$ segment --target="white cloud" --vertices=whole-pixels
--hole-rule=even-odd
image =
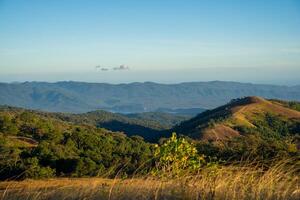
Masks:
[[[113,70],[129,70],[129,66],[128,66],[124,64],[123,64],[118,67],[114,67]]]

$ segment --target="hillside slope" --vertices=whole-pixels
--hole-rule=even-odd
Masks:
[[[80,114],[60,113],[46,112],[34,110],[28,110],[26,109],[7,106],[0,106],[0,113],[15,113],[30,112],[40,117],[49,118],[71,123],[77,125],[83,124],[91,126],[100,128],[104,128],[111,131],[118,132],[122,132],[129,136],[138,135],[144,138],[145,140],[153,142],[158,140],[162,135],[164,130],[169,130],[175,125],[181,122],[190,118],[191,117],[186,116],[182,116],[173,114],[154,112],[148,113],[128,114],[128,115],[113,113],[105,111],[99,110]]]
[[[55,83],[37,82],[13,83],[0,83],[0,104],[33,109],[38,109],[55,112],[63,112],[82,113],[99,109],[113,112],[124,113],[146,112],[159,111],[179,111],[183,113],[193,108],[198,108],[211,109],[223,105],[232,99],[247,96],[261,96],[267,98],[273,98],[287,100],[300,100],[300,86],[280,86],[230,82],[212,81],[214,82],[197,82],[174,84],[161,84],[149,82],[141,83],[119,84],[90,83],[76,82],[59,82]]]
[[[21,109],[1,109],[0,115],[0,180],[4,180],[8,178],[43,178],[57,176],[83,177],[84,176],[115,176],[121,168],[127,173],[131,174],[140,166],[150,159],[152,155],[151,144],[147,143],[140,137],[128,137],[124,134],[110,131],[87,124],[81,123],[76,124],[62,120],[54,116],[46,115],[37,112]]]
[[[277,101],[271,101],[258,97],[253,96],[234,100],[227,104],[218,108],[204,112],[193,118],[182,123],[174,128],[173,130],[177,132],[197,139],[210,140],[216,141],[217,140],[225,140],[237,136],[243,135],[252,132],[258,132],[261,134],[268,134],[266,133],[275,134],[300,133],[300,112],[296,110],[292,109]]]

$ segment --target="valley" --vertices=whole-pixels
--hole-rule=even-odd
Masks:
[[[67,81],[53,83],[43,82],[0,83],[0,104],[31,109],[55,112],[82,113],[98,110],[104,110],[116,113],[121,113],[125,114],[147,112],[160,112],[177,114],[182,115],[195,115],[207,109],[212,109],[225,104],[232,99],[248,96],[259,96],[270,99],[279,99],[293,101],[300,101],[300,85],[290,86],[269,85],[221,81],[199,82],[190,82],[174,84],[163,84],[151,82],[137,82],[125,84],[92,83]]]

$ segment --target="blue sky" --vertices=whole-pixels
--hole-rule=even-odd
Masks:
[[[140,81],[174,82],[193,81],[224,80],[265,83],[288,84],[300,84],[300,0],[284,0],[280,1],[256,0],[247,1],[241,0],[185,0],[179,1],[173,0],[127,1],[59,0],[0,0],[0,81],[15,81],[38,80],[48,81],[71,80],[114,83]],[[112,70],[123,64],[129,66],[129,70]],[[94,68],[99,65],[109,70],[105,71]]]

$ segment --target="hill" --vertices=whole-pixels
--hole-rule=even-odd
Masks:
[[[54,112],[61,112],[82,113],[97,110],[104,110],[113,112],[126,113],[163,111],[172,112],[174,111],[187,112],[194,108],[211,109],[224,104],[232,99],[247,96],[261,96],[267,98],[289,100],[300,100],[300,86],[293,86],[289,87],[285,86],[265,85],[245,83],[213,81],[214,82],[197,82],[174,84],[160,84],[151,82],[123,84],[88,83],[80,82],[58,82],[54,83],[40,82],[8,83],[0,83],[0,104]]]
[[[153,156],[152,155],[151,144],[144,142],[143,138],[137,136],[129,137],[119,132],[114,132],[87,124],[81,123],[76,124],[62,120],[52,114],[42,113],[28,110],[12,108],[2,108],[0,114],[0,179],[12,178],[16,179],[29,177],[33,178],[37,177],[42,178],[57,176],[69,176],[73,177],[94,176],[114,176],[121,169],[126,174],[131,174]]]
[[[196,139],[213,140],[213,141],[220,140],[225,140],[237,136],[241,136],[251,132],[259,132],[262,134],[274,133],[283,135],[289,133],[300,133],[300,112],[292,108],[288,102],[275,100],[268,100],[258,97],[253,96],[233,100],[229,103],[215,109],[204,112],[193,118],[182,123],[174,128],[174,131]]]
[[[171,129],[174,125],[178,124],[183,121],[188,119],[191,117],[172,114],[156,112],[147,113],[127,114],[128,115],[123,114],[113,113],[105,111],[100,110],[84,113],[77,114],[65,113],[57,113],[47,112],[32,110],[26,110],[26,109],[7,106],[0,106],[0,113],[3,112],[13,113],[18,112],[29,112],[33,113],[39,117],[55,119],[70,123],[77,125],[85,124],[91,126],[100,128],[104,128],[111,131],[117,132],[121,132],[129,136],[138,135],[144,138],[145,140],[153,142],[157,141],[162,135],[165,130]]]

